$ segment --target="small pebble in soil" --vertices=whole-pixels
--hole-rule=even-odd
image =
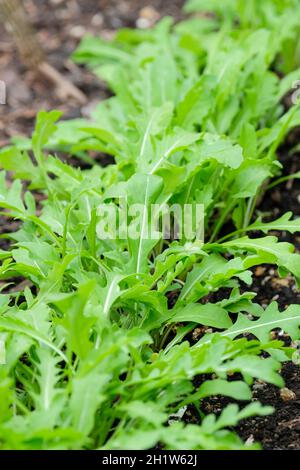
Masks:
[[[253,386],[253,390],[256,391],[261,390],[267,386],[268,385],[264,382],[260,380],[256,380]]]
[[[291,281],[292,280],[287,277],[288,278],[278,278],[274,277],[271,281],[271,285],[274,287],[288,287]]]
[[[145,29],[150,27],[154,25],[160,18],[160,15],[157,10],[150,6],[145,6],[147,7],[142,8],[139,13],[139,17],[136,22],[136,26],[141,29]]]
[[[116,29],[121,28],[123,25],[122,20],[116,17],[115,17],[111,19],[111,26]]]
[[[245,442],[245,446],[251,446],[253,444],[255,440],[253,434],[251,434],[247,439]]]
[[[158,21],[156,20],[160,19],[160,14],[157,10],[150,6],[146,6],[140,10],[139,16],[142,18],[148,19],[151,22]]]
[[[80,39],[84,36],[85,32],[85,28],[84,27],[80,25],[76,25],[71,28],[69,32],[70,36],[76,39]]]
[[[206,333],[207,333],[208,329],[209,328],[204,326],[202,327],[198,327],[193,330],[192,337],[194,341],[196,341]]]
[[[286,387],[285,387],[280,390],[280,396],[283,401],[288,401],[295,400],[296,398],[296,394],[291,390]]]
[[[95,14],[92,18],[91,23],[94,26],[98,27],[103,25],[104,19],[103,15],[100,13]]]
[[[255,268],[255,276],[258,277],[262,276],[265,273],[266,269],[266,268],[262,266],[257,266],[259,267]]]
[[[136,24],[137,28],[142,29],[146,29],[150,27],[150,23],[149,20],[148,20],[144,18],[138,18],[136,22]]]

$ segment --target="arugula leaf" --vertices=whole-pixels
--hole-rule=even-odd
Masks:
[[[227,311],[218,306],[211,304],[202,305],[200,304],[194,304],[190,303],[182,309],[179,308],[174,310],[173,315],[169,321],[176,322],[186,322],[184,321],[199,323],[203,325],[216,327],[217,328],[230,328],[232,323],[228,315]]]
[[[221,247],[225,247],[233,252],[240,252],[247,251],[256,253],[258,258],[254,262],[277,264],[281,268],[290,272],[298,279],[300,275],[299,266],[299,255],[294,253],[294,246],[285,242],[279,242],[276,237],[269,236],[262,238],[251,239],[247,236],[221,244]],[[252,266],[253,260],[250,256],[249,259],[245,261],[245,267],[248,267]]]
[[[202,400],[216,395],[227,396],[232,401],[251,401],[253,380],[257,378],[280,387],[284,385],[280,372],[283,362],[291,360],[294,350],[269,336],[278,327],[294,340],[300,339],[300,306],[291,304],[281,313],[276,302],[264,309],[244,284],[252,285],[252,267],[265,263],[276,264],[282,277],[291,272],[300,284],[299,257],[294,246],[271,236],[248,238],[247,232],[299,231],[299,223],[290,212],[268,223],[256,217],[256,204],[267,188],[296,176],[281,177],[282,166],[277,158],[277,150],[292,128],[300,124],[299,104],[284,110],[281,99],[291,88],[299,70],[299,1],[189,0],[185,10],[212,12],[187,19],[175,24],[171,18],[164,18],[151,30],[120,29],[111,41],[86,36],[73,56],[77,62],[86,64],[107,83],[113,95],[99,103],[90,117],[58,122],[60,111],[39,112],[32,138],[14,138],[10,147],[0,150],[0,166],[3,170],[0,176],[0,198],[1,216],[18,220],[17,231],[1,234],[13,245],[1,252],[0,280],[4,280],[0,305],[0,383],[0,448],[5,449],[148,449],[159,445],[164,449],[245,449],[245,445],[232,428],[243,419],[273,412],[256,401],[241,409],[233,402],[218,415],[205,413]],[[156,204],[161,211],[168,205],[202,205],[205,240],[167,239],[164,227],[156,227],[152,235],[151,205]],[[186,424],[185,409],[190,403],[200,412],[196,424]],[[104,167],[97,164],[94,153],[111,156],[110,164]],[[122,233],[114,233],[123,207],[127,210]],[[103,205],[116,211],[118,220],[104,219]],[[84,169],[75,167],[68,159],[69,154],[84,162]],[[103,223],[109,236],[102,236]],[[36,189],[42,196],[36,204]]]
[[[278,219],[274,221],[264,223],[260,218],[258,219],[252,224],[247,227],[247,231],[258,230],[263,231],[265,234],[272,230],[287,231],[291,233],[295,233],[300,231],[300,219],[290,220],[293,216],[292,212],[288,212],[282,216]]]
[[[223,335],[232,338],[234,338],[246,332],[251,333],[257,337],[262,343],[266,343],[269,340],[270,332],[276,328],[280,328],[287,332],[291,338],[296,338],[299,336],[300,316],[300,307],[297,305],[290,305],[284,312],[279,312],[276,302],[272,302],[257,320],[250,320],[244,314],[239,314],[238,319]]]

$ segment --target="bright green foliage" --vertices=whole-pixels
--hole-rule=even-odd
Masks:
[[[185,6],[185,12],[214,12],[217,16],[217,22],[221,21],[222,28],[234,28],[241,29],[264,28],[273,30],[277,30],[280,34],[280,39],[284,41],[284,47],[282,48],[280,60],[278,64],[285,72],[289,72],[300,66],[299,22],[297,19],[300,12],[299,0],[249,0],[245,1],[241,0],[210,0],[188,0]],[[281,28],[284,23],[285,27]]]
[[[300,337],[300,305],[291,305],[282,313],[275,302],[265,309],[255,302],[255,293],[241,291],[241,281],[251,286],[251,267],[267,263],[277,266],[281,275],[291,274],[300,283],[300,258],[293,246],[272,236],[253,237],[252,231],[300,231],[300,222],[289,213],[269,223],[254,217],[256,204],[270,178],[281,174],[276,152],[290,130],[300,124],[300,108],[296,105],[285,111],[280,102],[295,80],[295,62],[286,52],[287,41],[295,47],[298,31],[292,7],[299,2],[256,1],[246,2],[251,11],[264,11],[262,16],[251,16],[240,1],[213,2],[188,1],[189,9],[203,8],[217,12],[215,17],[192,18],[175,25],[166,17],[152,31],[120,30],[112,42],[86,37],[74,55],[76,61],[87,64],[106,81],[115,95],[99,104],[90,121],[82,119],[57,123],[59,112],[39,112],[36,128],[31,140],[15,139],[15,145],[0,152],[0,167],[14,174],[14,184],[7,184],[5,171],[1,171],[0,192],[1,215],[23,221],[16,233],[4,235],[12,241],[9,251],[0,251],[0,278],[10,284],[17,276],[27,280],[24,292],[2,293],[0,304],[0,409],[0,446],[5,449],[148,449],[160,443],[165,449],[244,449],[244,444],[231,428],[244,418],[271,413],[272,409],[251,401],[251,386],[256,378],[281,387],[284,383],[278,371],[282,362],[290,360],[294,350],[271,338],[270,332],[279,327],[294,340]],[[127,205],[142,203],[146,209],[152,204],[203,204],[205,213],[205,242],[183,239],[176,241],[164,240],[160,231],[156,240],[134,239],[130,231],[123,237],[99,239],[97,228],[102,219],[97,209],[100,204],[116,205],[126,196]],[[112,154],[116,164],[82,170],[62,162],[54,153],[60,149],[91,163],[90,150]],[[219,416],[202,414],[202,399],[217,395],[227,396],[232,400],[245,401],[245,407],[230,404]],[[197,411],[199,424],[185,424],[181,418],[190,403]],[[190,332],[199,324],[210,329],[194,344],[188,341]],[[211,294],[225,288],[229,295],[214,303]],[[37,208],[33,192],[37,190],[46,196]],[[203,374],[212,378],[195,387],[194,378]],[[140,232],[148,230],[149,221],[144,212]],[[273,64],[290,73],[280,79]],[[292,27],[282,29],[283,16]],[[135,218],[128,220],[129,229],[134,227]],[[246,18],[260,18],[259,23]]]

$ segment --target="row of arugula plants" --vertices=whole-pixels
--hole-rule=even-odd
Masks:
[[[271,231],[300,232],[300,221],[290,213],[267,223],[256,211],[257,203],[273,177],[279,183],[282,169],[276,152],[290,130],[300,124],[300,106],[283,107],[282,100],[298,77],[299,49],[299,1],[210,1],[191,0],[185,10],[201,12],[175,25],[171,18],[164,18],[151,30],[121,29],[111,42],[92,37],[84,38],[73,59],[90,67],[109,85],[113,96],[99,103],[90,120],[58,121],[61,113],[40,111],[32,139],[19,138],[0,152],[1,177],[0,200],[2,215],[22,222],[17,232],[3,235],[11,241],[10,249],[0,251],[2,287],[0,325],[1,364],[0,369],[0,446],[4,449],[148,449],[158,445],[165,449],[243,449],[245,445],[233,430],[239,421],[251,416],[271,414],[273,408],[252,400],[251,386],[256,378],[282,388],[284,382],[279,372],[283,362],[290,361],[295,351],[269,335],[278,327],[295,340],[300,339],[300,305],[290,305],[282,312],[274,301],[265,309],[254,300],[251,268],[266,263],[276,265],[281,276],[291,275],[300,283],[300,257],[292,245],[267,234]],[[116,204],[126,194],[128,204],[203,204],[205,209],[205,241],[127,239],[98,239],[99,204]],[[92,164],[90,151],[111,155],[116,163],[103,167],[94,163],[83,171],[57,158],[61,151]],[[203,413],[202,400],[215,395],[229,396],[229,403],[218,416]],[[209,328],[197,341],[186,341],[197,324]],[[184,424],[184,412],[192,404],[197,424]],[[26,280],[21,291],[8,291],[15,278]],[[147,228],[149,220],[144,216],[141,231]],[[44,196],[37,207],[36,192]],[[8,183],[6,170],[15,181]],[[260,448],[256,442],[247,448]],[[222,296],[213,295],[222,289]]]

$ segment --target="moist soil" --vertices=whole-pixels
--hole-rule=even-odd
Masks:
[[[92,73],[72,63],[70,56],[85,33],[100,35],[108,38],[112,37],[115,30],[121,27],[139,27],[152,24],[164,15],[171,15],[178,21],[182,16],[181,10],[184,0],[24,0],[23,2],[32,22],[50,64],[63,74],[87,96],[87,105],[81,106],[69,99],[62,102],[56,96],[53,90],[45,80],[38,78],[20,62],[12,40],[1,22],[0,25],[0,79],[5,81],[7,88],[7,105],[0,105],[0,148],[8,143],[13,136],[28,136],[32,131],[36,114],[40,109],[61,109],[66,119],[89,115],[91,111],[98,101],[108,96],[108,90]],[[254,383],[254,399],[275,408],[275,412],[272,416],[249,419],[239,425],[236,432],[248,443],[260,441],[264,449],[300,449],[300,367],[290,362],[282,367],[282,373],[288,390],[294,393],[285,393],[272,386],[259,381]],[[273,266],[264,265],[253,270],[254,285],[250,288],[257,293],[256,301],[265,306],[275,299],[282,309],[293,303],[300,303],[300,295],[292,278],[281,279]],[[258,208],[263,216],[273,219],[291,210],[296,216],[300,216],[300,180],[291,180],[266,192]],[[279,150],[284,176],[300,171],[300,155],[290,151],[299,141],[300,131],[291,135],[285,147]],[[15,231],[18,227],[18,222],[0,217],[0,234]],[[211,399],[204,404],[207,411],[220,412],[226,401],[217,397]],[[299,252],[300,246],[300,234],[274,233],[284,241],[292,242]],[[197,421],[196,411],[190,408],[187,413],[186,420]],[[8,243],[0,238],[0,249],[7,249]],[[21,281],[15,280],[16,288]]]

